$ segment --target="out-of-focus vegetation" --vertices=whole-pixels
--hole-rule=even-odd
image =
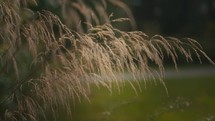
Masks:
[[[215,76],[203,76],[201,77],[197,76],[195,77],[190,77],[172,78],[166,79],[166,85],[169,91],[169,96],[165,91],[162,85],[158,85],[156,86],[153,82],[146,85],[143,83],[141,83],[142,91],[135,95],[134,91],[126,84],[123,91],[120,94],[116,89],[111,95],[107,90],[103,88],[94,88],[92,93],[90,102],[84,101],[80,103],[75,106],[74,113],[73,117],[74,121],[127,121],[135,120],[136,121],[215,121],[215,101],[214,84]],[[62,114],[60,114],[60,118],[63,121],[68,121],[63,118]]]
[[[132,9],[137,24],[138,29],[143,31],[151,35],[158,34],[170,36],[181,37],[191,37],[195,39],[199,42],[205,47],[207,53],[215,60],[214,48],[215,42],[215,33],[214,35],[215,27],[215,0],[126,0]]]

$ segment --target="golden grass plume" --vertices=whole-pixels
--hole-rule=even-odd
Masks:
[[[159,69],[158,74],[162,83],[164,84],[162,77],[164,70],[163,60],[166,53],[173,61],[177,68],[177,59],[179,55],[184,55],[188,62],[193,60],[193,53],[201,60],[201,56],[205,57],[210,63],[215,64],[204,52],[200,44],[195,40],[188,38],[182,41],[176,38],[168,37],[166,38],[159,35],[148,37],[145,33],[138,31],[125,32],[113,27],[111,23],[120,22],[128,19],[117,19],[113,20],[105,19],[104,24],[95,26],[88,24],[87,33],[80,33],[72,30],[60,20],[58,16],[49,11],[34,12],[27,7],[28,2],[15,0],[12,4],[10,0],[0,1],[0,21],[1,26],[0,33],[0,75],[3,82],[8,84],[7,93],[1,93],[0,107],[1,106],[0,120],[41,120],[41,116],[45,119],[47,111],[51,111],[53,116],[58,109],[63,108],[67,110],[70,116],[72,106],[71,101],[81,100],[83,98],[87,99],[90,92],[90,84],[107,87],[110,91],[114,87],[120,91],[123,85],[123,80],[116,77],[116,73],[123,73],[127,72],[132,73],[134,77],[138,74],[152,74],[153,70],[148,63],[153,62]],[[112,0],[107,0],[113,4],[116,4],[124,9],[127,9],[121,2]],[[83,0],[77,0],[77,3],[73,3],[73,8],[78,9],[82,4]],[[102,13],[95,13],[94,21],[101,20]],[[135,82],[129,81],[132,87],[136,90],[135,84],[139,84],[136,79]],[[101,9],[107,3],[101,0],[102,7],[98,5],[96,9]],[[68,0],[64,0],[60,4],[65,4]],[[87,24],[92,22],[86,18]],[[83,16],[87,16],[88,13],[83,13]],[[82,11],[86,12],[87,10]]]

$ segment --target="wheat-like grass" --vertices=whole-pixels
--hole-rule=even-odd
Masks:
[[[116,73],[132,73],[134,78],[142,74],[148,74],[153,76],[154,70],[150,67],[149,62],[155,63],[159,70],[157,73],[160,77],[160,82],[164,85],[163,78],[164,67],[163,62],[166,54],[170,56],[177,69],[177,59],[180,53],[186,57],[187,61],[192,61],[192,50],[201,61],[200,55],[207,58],[211,64],[215,64],[204,52],[198,42],[189,38],[182,41],[176,38],[168,37],[166,38],[159,35],[148,37],[145,33],[138,31],[125,32],[113,27],[112,23],[128,20],[123,18],[114,20],[110,20],[105,17],[104,24],[95,26],[92,25],[90,19],[93,19],[98,25],[104,12],[103,7],[107,4],[104,0],[99,1],[101,5],[96,5],[95,9],[102,9],[92,18],[88,18],[87,12],[89,8],[79,0],[75,3],[72,3],[72,9],[79,9],[86,18],[88,28],[86,33],[80,33],[72,30],[67,26],[55,15],[48,11],[34,12],[27,8],[28,1],[22,1],[22,4],[17,0],[11,3],[10,0],[1,1],[0,8],[1,15],[0,16],[2,26],[0,32],[1,51],[0,60],[1,58],[0,73],[1,79],[5,79],[6,83],[10,83],[9,93],[3,95],[0,103],[1,109],[1,120],[40,120],[42,116],[45,119],[47,111],[51,111],[54,119],[56,111],[62,108],[67,110],[69,116],[70,115],[72,106],[71,102],[81,101],[82,98],[88,99],[88,95],[90,92],[90,85],[93,84],[106,87],[111,93],[112,88],[117,88],[120,92],[123,86],[123,78],[117,78]],[[137,92],[138,80],[137,78],[135,81],[128,81],[133,89]],[[126,10],[124,4],[118,1],[108,1],[119,6]],[[67,0],[59,2],[64,8]],[[145,81],[148,79],[145,76]]]

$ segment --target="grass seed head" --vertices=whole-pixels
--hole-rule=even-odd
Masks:
[[[11,83],[11,90],[9,94],[4,96],[1,100],[0,106],[4,108],[4,114],[1,114],[0,118],[6,120],[31,120],[35,121],[42,117],[45,119],[45,112],[50,111],[54,114],[59,109],[66,109],[70,115],[72,106],[71,102],[81,101],[84,98],[89,100],[88,96],[90,92],[90,84],[96,84],[98,87],[103,86],[109,89],[111,93],[112,88],[117,88],[120,92],[123,85],[123,77],[116,75],[123,73],[131,73],[135,81],[129,81],[132,88],[137,92],[136,83],[138,86],[138,76],[142,74],[154,75],[154,70],[150,67],[149,62],[153,62],[159,69],[158,74],[163,85],[163,78],[164,67],[163,62],[166,55],[170,56],[177,69],[177,59],[180,54],[184,55],[188,61],[193,61],[192,50],[201,62],[201,56],[206,57],[212,65],[214,62],[207,56],[198,42],[192,39],[188,38],[182,41],[176,38],[168,37],[167,38],[157,35],[150,38],[145,33],[138,31],[125,32],[113,27],[111,22],[122,22],[126,20],[125,18],[117,19],[110,22],[104,10],[108,3],[119,6],[132,18],[130,12],[122,1],[106,0],[108,1],[101,0],[97,3],[92,2],[96,5],[94,11],[81,0],[67,4],[68,0],[60,1],[52,1],[52,5],[59,4],[62,6],[62,13],[66,20],[73,20],[72,24],[79,22],[78,19],[68,18],[70,13],[66,13],[67,9],[71,9],[75,16],[80,16],[72,10],[80,10],[81,15],[85,16],[85,19],[89,27],[86,33],[77,32],[69,29],[67,21],[63,22],[54,14],[48,11],[35,12],[28,9],[28,1],[22,1],[22,4],[17,0],[11,4],[10,0],[6,0],[0,3],[0,10],[1,14],[0,18],[2,26],[0,32],[1,40],[0,53],[1,62],[0,69],[0,74],[1,78],[5,78],[6,83]],[[33,18],[29,20],[29,18],[23,18],[20,13],[20,9],[26,9]],[[99,20],[103,21],[101,25],[93,26],[92,19],[96,24],[100,24]],[[4,106],[7,102],[14,107]],[[66,5],[73,6],[70,8]],[[99,10],[97,14],[95,10]],[[144,79],[147,80],[146,76]]]

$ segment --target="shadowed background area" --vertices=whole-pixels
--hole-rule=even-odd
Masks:
[[[215,0],[126,0],[126,1],[132,9],[137,25],[138,29],[143,31],[150,35],[160,34],[166,36],[172,36],[181,38],[186,37],[190,37],[195,39],[202,44],[203,47],[211,58],[215,61],[215,53],[214,55],[215,49],[214,50],[215,40]]]

